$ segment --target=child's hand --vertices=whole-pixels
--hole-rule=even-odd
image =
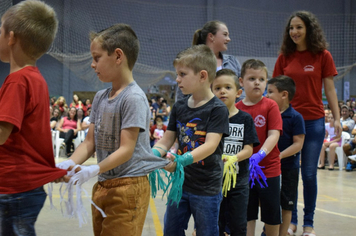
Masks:
[[[173,172],[177,169],[176,168],[177,163],[175,162],[171,162],[163,168],[165,169],[165,170],[169,172]]]
[[[167,152],[166,157],[167,159],[173,162],[174,162],[175,158],[175,157],[171,152]]]
[[[75,185],[75,184],[80,185],[81,185],[86,182],[90,179],[98,175],[100,171],[100,169],[99,165],[81,166],[80,167],[79,165],[74,167],[75,169],[75,173],[70,179],[69,183]],[[79,166],[79,171],[78,169]]]
[[[73,160],[69,159],[62,162],[57,164],[56,163],[56,167],[60,169],[67,170],[69,170],[67,169],[71,166],[75,166],[76,165]]]
[[[250,163],[252,162],[257,164],[266,156],[266,152],[264,150],[260,150],[260,151],[254,154],[250,157]]]
[[[189,152],[187,152],[182,155],[178,155],[173,153],[169,153],[174,156],[174,157],[173,161],[178,162],[184,167],[193,163],[194,160],[192,155],[191,152],[187,151]]]

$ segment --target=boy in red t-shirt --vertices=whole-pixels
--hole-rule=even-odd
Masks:
[[[0,41],[0,57],[1,61],[10,63],[10,73],[5,80],[0,90],[0,217],[0,235],[17,235],[19,231],[23,235],[35,235],[34,224],[46,198],[46,194],[43,188],[44,184],[60,178],[66,174],[65,170],[56,169],[52,148],[49,111],[48,90],[47,84],[36,66],[36,61],[48,50],[56,34],[58,22],[54,10],[43,2],[37,1],[24,1],[9,8],[1,18]]]
[[[266,236],[277,236],[279,232],[279,226],[281,222],[280,197],[280,178],[281,170],[279,152],[277,145],[282,129],[282,120],[278,106],[275,101],[262,97],[267,84],[267,69],[264,63],[258,60],[251,59],[244,62],[241,72],[241,77],[239,78],[240,84],[245,89],[246,97],[235,105],[237,108],[250,114],[254,120],[254,122],[260,143],[261,144],[253,148],[253,154],[250,159],[250,171],[253,172],[258,168],[262,168],[263,173],[267,179],[266,180],[267,186],[256,184],[250,189],[247,217],[247,236],[255,235],[255,225],[258,218],[258,207],[261,206],[261,219],[265,224]],[[252,186],[254,183],[254,179],[252,179]]]

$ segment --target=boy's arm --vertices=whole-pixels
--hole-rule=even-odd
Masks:
[[[126,162],[131,158],[134,151],[139,133],[139,128],[137,127],[130,127],[132,128],[127,128],[122,130],[121,132],[120,139],[120,147],[116,151],[111,154],[105,159],[99,163],[98,164],[100,168],[99,174],[102,173],[106,172]]]
[[[163,136],[153,147],[155,149],[160,152],[161,156],[162,156],[166,155],[167,151],[172,147],[176,139],[176,132],[170,130],[166,130],[166,131]]]
[[[293,138],[293,144],[291,145],[280,153],[280,157],[281,159],[292,156],[293,155],[301,150],[303,146],[305,135],[303,134],[299,134],[301,135],[294,135]]]
[[[236,157],[237,155],[238,162],[242,161],[246,159],[250,158],[253,153],[253,144],[247,144],[245,145],[244,145],[243,149],[238,153],[237,153]]]
[[[204,159],[214,153],[221,140],[222,136],[222,134],[220,133],[207,133],[205,141],[205,143],[200,146],[192,151],[191,152],[191,153],[193,157],[193,163]]]
[[[0,122],[0,145],[3,145],[7,140],[11,133],[13,129],[13,127],[14,125],[10,123],[6,122]]]
[[[89,126],[89,129],[84,141],[76,148],[74,152],[70,158],[75,164],[79,164],[80,165],[86,161],[94,152],[95,151],[95,147],[94,132],[95,126],[92,122]]]
[[[270,152],[271,152],[278,142],[280,135],[280,130],[268,130],[268,136],[261,148],[261,150],[264,150],[267,156]]]

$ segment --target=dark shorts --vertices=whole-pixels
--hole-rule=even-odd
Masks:
[[[280,176],[267,179],[268,187],[261,188],[258,182],[251,190],[250,188],[247,216],[247,220],[249,221],[258,219],[258,212],[259,204],[261,207],[261,221],[267,224],[272,225],[276,225],[281,224],[282,220],[281,219],[280,192]]]
[[[283,210],[286,210],[293,211],[294,207],[296,203],[298,186],[299,178],[299,168],[297,169],[282,169],[282,179],[281,184],[282,182],[281,191],[281,206]]]

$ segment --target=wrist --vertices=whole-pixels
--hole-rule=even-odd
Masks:
[[[265,149],[260,149],[258,153],[263,159],[267,154],[266,153],[267,150]]]
[[[184,167],[193,163],[194,160],[192,155],[191,152],[187,152],[183,154],[181,159],[180,162]]]

